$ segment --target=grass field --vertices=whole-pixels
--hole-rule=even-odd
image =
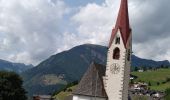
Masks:
[[[69,89],[74,90],[75,89],[77,85],[67,88],[67,90],[65,91],[63,91],[53,97],[56,98],[58,100],[65,100],[65,97],[69,96],[72,92],[70,91],[71,92],[68,91]]]
[[[142,81],[147,82],[145,83],[149,83],[152,85],[150,86],[149,86],[151,90],[154,90],[165,91],[165,89],[170,88],[170,82],[166,82],[167,79],[170,78],[170,69],[160,69],[153,71],[139,72],[132,72],[132,75],[138,76],[138,77],[135,81],[135,82]]]

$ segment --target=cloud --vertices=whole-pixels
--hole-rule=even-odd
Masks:
[[[170,33],[169,35],[170,29],[167,27],[170,26],[170,19],[169,21],[170,16],[168,13],[168,12],[170,8],[168,4],[170,1],[166,0],[165,0],[161,2],[159,0],[155,0],[153,3],[151,0],[149,0],[142,2],[143,1],[137,2],[141,5],[139,6],[138,7],[136,3],[135,11],[139,13],[135,14],[136,13],[132,14],[131,18],[132,21],[134,17],[132,16],[138,15],[138,18],[132,23],[133,27],[133,38],[134,50],[135,54],[136,54],[141,57],[150,58],[156,60],[166,60],[164,59],[170,60],[170,56],[169,58],[168,55],[170,50],[170,46],[168,45],[167,45],[170,41]]]
[[[62,0],[58,0],[54,3],[49,0],[11,0],[1,0],[0,3],[0,33],[1,41],[5,41],[4,42],[1,47],[1,54],[6,55],[2,58],[16,62],[34,63],[35,64],[49,56],[55,52],[60,42],[57,42],[59,38],[57,37],[62,37],[61,31],[60,28],[62,21],[63,16],[68,13],[69,9],[66,5]]]
[[[74,46],[86,43],[89,43],[105,45],[107,46],[111,33],[111,31],[115,24],[117,17],[118,11],[120,4],[120,0],[111,0],[95,1],[91,0],[78,2],[75,5],[68,0],[14,0],[0,0],[0,55],[1,59],[9,60],[15,62],[20,62],[28,64],[32,63],[32,64],[36,65],[41,61],[47,58],[53,54],[66,50]],[[162,60],[166,59],[170,60],[169,53],[170,55],[170,46],[166,44],[170,41],[170,31],[169,26],[170,20],[169,9],[170,9],[169,5],[170,1],[166,0],[161,1],[159,0],[151,1],[153,0],[129,0],[129,10],[130,20],[131,26],[133,30],[133,50],[135,54],[141,57],[154,59],[158,60]]]
[[[167,59],[170,60],[170,57],[166,56],[170,53],[170,46],[167,45],[170,40],[170,33],[169,35],[170,29],[168,28],[170,25],[170,19],[169,21],[170,16],[168,12],[169,12],[170,7],[168,5],[170,2],[169,0],[159,1],[161,0],[155,0],[154,2],[151,0],[145,0],[141,1],[133,0],[129,0],[129,14],[130,18],[131,26],[133,30],[133,50],[135,54],[141,57],[148,58],[156,60],[163,60]],[[101,5],[100,5],[93,3],[87,5],[81,8],[77,14],[73,16],[72,20],[76,23],[78,27],[77,29],[78,33],[87,38],[87,39],[99,44],[107,45],[111,33],[111,29],[114,27],[116,18],[118,13],[118,9],[120,5],[120,0],[105,0],[105,2]]]
[[[108,2],[105,2],[101,5],[99,5],[95,3],[89,4],[85,7],[80,8],[80,11],[72,17],[72,21],[78,26],[77,30],[80,36],[84,38],[88,41],[96,44],[106,44],[108,41],[108,37],[109,39],[110,34],[114,21],[113,15],[116,15],[116,12],[113,12],[112,9],[118,9],[115,7],[111,7],[106,3]],[[109,14],[106,14],[107,13]]]

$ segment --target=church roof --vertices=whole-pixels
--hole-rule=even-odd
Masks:
[[[107,95],[104,88],[103,79],[102,77],[105,75],[105,66],[92,62],[90,66],[87,71],[82,78],[77,87],[75,90],[74,92],[73,90],[73,94],[77,95],[81,95],[94,97],[98,97],[107,98]]]
[[[127,42],[131,33],[131,30],[129,22],[128,7],[128,0],[121,0],[121,3],[118,16],[117,19],[117,21],[115,27],[112,31],[111,38],[110,37],[109,47],[110,47],[112,43],[116,33],[117,33],[117,32],[119,29],[124,43],[125,48],[127,44]]]

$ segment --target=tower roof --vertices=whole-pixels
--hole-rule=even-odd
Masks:
[[[118,32],[119,29],[123,40],[124,46],[127,47],[126,44],[127,46],[127,42],[131,33],[131,30],[129,22],[128,7],[128,0],[121,0],[121,3],[118,16],[117,19],[115,27],[112,31],[111,38],[110,37],[109,47],[110,47],[112,43],[116,33]]]
[[[97,64],[94,62],[92,62],[86,73],[84,75],[78,85],[75,91],[73,91],[73,94],[80,95],[88,96],[92,97],[96,97],[107,98],[107,95],[104,88],[103,78],[102,78],[105,74],[105,66],[98,64]]]

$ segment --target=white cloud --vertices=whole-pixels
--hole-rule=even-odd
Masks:
[[[31,63],[37,64],[40,61],[46,58],[55,52],[59,44],[59,43],[55,42],[58,40],[57,36],[62,36],[60,28],[61,23],[63,16],[63,15],[68,13],[68,8],[62,0],[57,0],[55,3],[48,0],[2,0],[0,2],[0,33],[1,41],[4,41],[4,37],[6,42],[7,41],[9,42],[7,43],[3,43],[2,47],[0,48],[8,47],[8,50],[2,49],[1,50],[4,56],[1,56],[1,58],[18,62]],[[9,54],[7,57],[7,53]]]
[[[170,46],[166,44],[169,43],[170,39],[170,37],[165,37],[167,38],[163,38],[163,40],[161,40],[159,39],[147,42],[138,43],[134,43],[133,47],[135,48],[135,54],[141,57],[146,58],[151,58],[157,60],[170,60],[169,53],[170,55]]]
[[[83,7],[84,4],[78,7],[69,8],[68,5],[70,4],[65,4],[65,0],[0,0],[0,51],[0,55],[1,59],[11,60],[11,61],[37,64],[41,61],[47,58],[51,55],[81,44],[88,43],[107,45],[110,37],[112,28],[114,27],[118,12],[120,4],[120,0],[105,0],[102,4],[94,3],[89,3]],[[167,44],[170,39],[170,35],[168,34],[170,31],[169,26],[170,20],[169,9],[170,9],[169,5],[170,1],[168,0],[161,1],[159,0],[151,1],[153,0],[129,0],[129,6],[130,20],[133,31],[133,49],[135,54],[142,57],[146,58],[150,58],[158,60],[170,59],[168,56],[170,53],[170,48]]]
[[[19,62],[23,62],[27,64],[32,64],[30,63],[34,62],[32,58],[31,59],[31,55],[27,52],[21,52],[19,53],[15,54],[17,55],[13,55],[13,54],[8,56],[8,59],[12,61]]]
[[[115,23],[116,17],[112,17],[117,15],[118,7],[119,6],[114,6],[110,5],[109,1],[105,0],[107,1],[102,4],[103,5],[94,4],[96,3],[88,4],[87,6],[80,8],[80,9],[79,13],[75,14],[72,18],[75,24],[76,23],[78,27],[77,30],[81,37],[82,37],[88,41],[92,43],[99,44],[105,44],[105,46],[108,42],[108,39],[110,35],[111,31],[112,28],[114,23]],[[116,1],[114,1],[114,4],[118,4],[118,2]],[[114,9],[115,11],[112,10]]]

